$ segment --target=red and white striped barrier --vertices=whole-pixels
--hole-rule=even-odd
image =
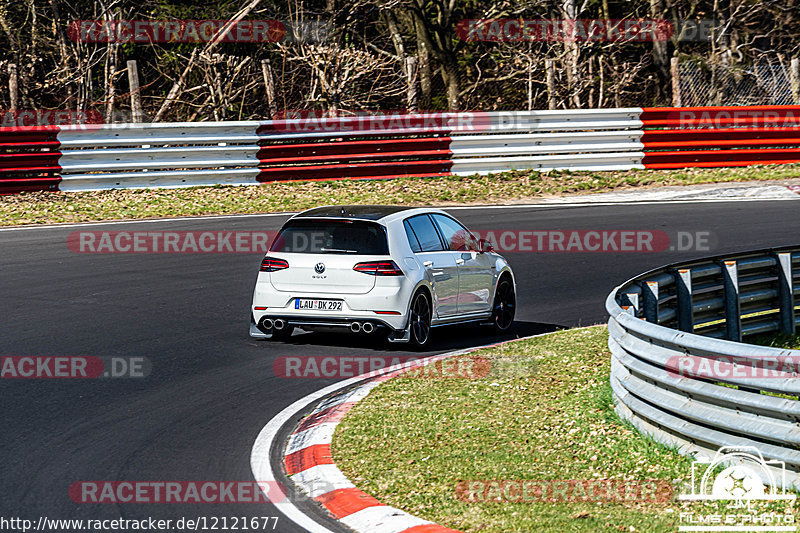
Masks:
[[[460,532],[414,516],[404,511],[384,504],[356,487],[335,465],[332,458],[331,445],[335,428],[353,406],[368,395],[370,391],[384,381],[404,371],[398,371],[380,377],[328,399],[317,406],[315,410],[302,421],[290,437],[286,446],[284,465],[286,474],[298,488],[321,505],[332,517],[358,533],[371,533],[377,531],[393,533],[456,533]]]
[[[455,113],[370,116],[265,121],[9,127],[0,129],[0,193],[40,190],[82,191],[121,188],[178,187],[219,184],[243,185],[282,180],[346,179],[383,179],[405,176],[423,177],[496,173],[511,170],[624,170],[638,168],[670,168],[731,166],[800,162],[800,106],[758,106],[744,107],[595,109],[587,110]]]
[[[673,168],[747,166],[757,164],[783,164],[800,162],[800,106],[744,106],[738,107],[666,108],[645,108],[641,115],[645,130],[642,137],[645,153],[643,161],[645,168],[664,169]]]
[[[294,402],[272,418],[260,431],[251,451],[251,466],[255,479],[268,487],[283,484],[288,494],[296,494],[295,489],[317,502],[333,517],[358,533],[370,533],[377,531],[412,533],[461,533],[455,530],[435,524],[383,503],[357,488],[335,465],[332,456],[331,443],[337,425],[353,407],[381,383],[410,371],[418,371],[433,364],[434,376],[445,369],[437,366],[449,359],[489,348],[551,334],[545,333],[532,336],[458,350],[421,359],[414,359],[376,370],[332,384]],[[308,531],[331,532],[295,505],[296,498],[282,498],[272,503],[288,518]],[[294,428],[288,439],[284,437],[283,428],[290,423]],[[298,415],[308,412],[309,408],[314,409],[297,423]],[[478,377],[479,372],[460,374]],[[287,485],[283,477],[289,477],[291,488]]]

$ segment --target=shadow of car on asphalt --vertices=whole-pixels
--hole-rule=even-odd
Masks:
[[[474,325],[457,325],[434,328],[428,349],[416,353],[430,354],[479,346],[566,329],[565,326],[538,322],[522,321],[515,321],[509,331],[501,335],[492,334],[488,327],[478,327]],[[300,346],[319,346],[348,347],[388,352],[408,352],[407,344],[399,343],[390,343],[379,333],[367,335],[363,334],[315,332],[303,332],[298,329],[291,338],[280,342]]]

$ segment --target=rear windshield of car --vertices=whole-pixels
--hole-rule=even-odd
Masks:
[[[379,224],[365,221],[341,220],[293,220],[284,226],[270,248],[270,252],[301,253],[317,253],[372,255],[389,255],[385,228]]]

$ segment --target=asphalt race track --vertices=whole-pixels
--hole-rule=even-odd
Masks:
[[[288,404],[334,381],[322,379],[285,380],[274,376],[271,363],[280,355],[344,355],[389,354],[391,349],[363,337],[310,334],[295,335],[289,344],[252,341],[248,335],[248,309],[261,254],[78,255],[67,248],[66,238],[76,227],[52,228],[0,231],[0,315],[3,319],[0,356],[144,356],[152,362],[152,373],[147,379],[91,380],[0,380],[2,407],[0,498],[3,516],[37,520],[39,516],[58,519],[244,517],[279,516],[277,532],[300,531],[268,504],[199,505],[81,504],[72,503],[67,490],[74,481],[177,480],[251,481],[250,450],[262,426]],[[486,229],[575,230],[628,229],[711,232],[712,250],[650,253],[508,253],[518,281],[517,335],[530,335],[562,326],[592,325],[605,320],[604,299],[613,287],[631,276],[666,263],[710,255],[800,243],[800,198],[796,201],[754,201],[730,203],[679,203],[468,209],[451,211],[469,227]],[[125,224],[124,230],[277,230],[285,215],[168,221]],[[490,341],[472,328],[439,329],[431,354]],[[120,230],[120,225],[92,225],[91,230]]]

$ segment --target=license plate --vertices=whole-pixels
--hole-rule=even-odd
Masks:
[[[342,301],[332,300],[306,299],[295,299],[295,309],[302,310],[333,311],[342,311]]]

